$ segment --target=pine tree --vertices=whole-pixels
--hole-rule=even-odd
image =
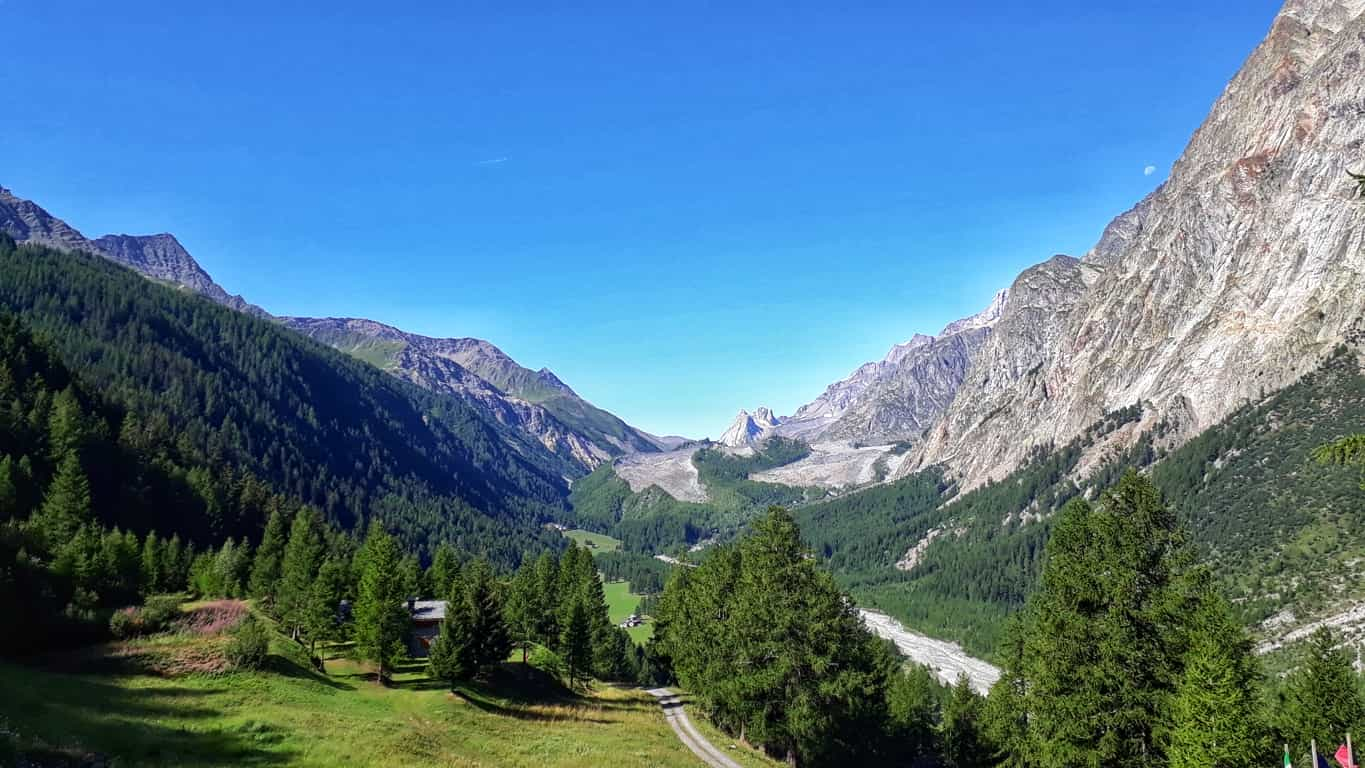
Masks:
[[[454,582],[446,596],[447,604],[446,617],[441,626],[439,635],[429,648],[428,665],[430,674],[436,678],[447,682],[453,691],[459,682],[469,679],[477,671],[475,640],[468,622],[468,600],[459,582]]]
[[[0,456],[0,523],[20,517],[18,487],[16,481],[16,469],[10,455]]]
[[[560,636],[560,628],[558,620],[561,611],[559,603],[558,582],[559,563],[551,553],[544,553],[536,560],[535,571],[540,615],[537,621],[535,639],[546,647],[557,648]]]
[[[400,570],[401,558],[397,543],[377,521],[372,524],[364,546],[364,571],[361,575],[358,594],[354,609],[356,648],[361,657],[377,663],[380,680],[387,680],[391,669],[402,659],[404,652],[404,637],[409,628],[411,618],[407,609]]]
[[[1184,670],[1172,704],[1174,725],[1169,752],[1171,768],[1243,768],[1262,763],[1268,749],[1258,695],[1258,672],[1251,641],[1243,628],[1231,616],[1226,604],[1216,597],[1208,596],[1199,613],[1190,648],[1184,658]]]
[[[403,592],[408,597],[416,599],[425,598],[431,594],[425,589],[423,574],[418,557],[412,554],[404,556],[400,568],[402,576]]]
[[[579,679],[586,674],[591,665],[593,653],[591,627],[587,610],[583,603],[582,597],[578,596],[571,600],[559,643],[560,653],[568,669],[570,688],[574,687]]]
[[[141,570],[142,588],[145,594],[152,594],[167,588],[166,568],[164,546],[158,538],[155,531],[150,531],[145,538],[141,553]]]
[[[887,690],[887,711],[890,728],[889,736],[892,740],[898,753],[908,762],[938,753],[936,725],[938,718],[938,698],[936,692],[936,684],[930,671],[922,665],[914,664],[908,670],[893,675]]]
[[[1319,746],[1336,743],[1348,731],[1355,733],[1365,732],[1365,703],[1362,699],[1360,678],[1352,667],[1352,660],[1343,649],[1336,647],[1336,638],[1330,629],[1324,627],[1316,631],[1309,640],[1307,657],[1304,664],[1290,674],[1288,681],[1288,692],[1281,729],[1294,744],[1307,745],[1315,738]]]
[[[298,510],[290,529],[289,540],[285,548],[278,590],[278,612],[283,626],[288,628],[291,637],[297,640],[307,617],[309,592],[323,554],[322,530],[323,526],[319,513],[313,508],[305,507]]]
[[[1177,681],[1188,633],[1182,613],[1189,607],[1182,567],[1186,558],[1176,521],[1148,480],[1131,471],[1093,507],[1080,498],[1063,507],[1050,539],[1041,585],[1030,601],[1023,648],[1014,668],[1005,669],[1005,679],[1022,683],[1023,697],[1014,701],[1021,710],[1003,720],[1027,723],[1027,755],[1014,753],[1011,758],[1030,760],[1041,768],[1068,768],[1075,765],[1146,766],[1162,758],[1163,734],[1169,727],[1167,701]]]
[[[310,587],[303,630],[310,644],[310,656],[317,656],[316,649],[319,642],[333,641],[338,639],[338,623],[337,618],[340,603],[345,593],[345,577],[343,567],[337,559],[329,556],[323,562]],[[320,667],[323,661],[319,658],[318,663]]]
[[[443,542],[437,548],[433,556],[432,563],[426,574],[426,582],[431,595],[441,597],[449,595],[460,573],[460,566],[455,551],[448,544]]]
[[[269,611],[274,612],[278,588],[282,573],[286,541],[286,525],[284,511],[276,504],[270,514],[254,559],[250,581],[249,593]]]
[[[942,721],[939,732],[943,765],[947,768],[976,768],[988,765],[991,751],[985,745],[981,730],[981,699],[972,689],[968,678],[963,674],[958,679],[943,708]]]
[[[164,587],[167,591],[178,591],[188,588],[188,580],[189,564],[193,559],[193,551],[188,551],[183,547],[178,534],[173,534],[166,545],[164,553],[164,573],[166,580]]]
[[[52,545],[69,540],[78,528],[91,519],[91,495],[88,480],[78,458],[74,453],[69,453],[61,460],[56,474],[49,485],[36,525],[43,538]]]
[[[526,559],[517,571],[509,586],[505,609],[505,614],[514,647],[521,650],[523,663],[526,663],[529,650],[536,641],[538,634],[538,625],[543,610],[539,596],[534,563]]]
[[[483,673],[506,660],[512,649],[513,643],[503,613],[501,596],[490,566],[485,559],[475,560],[465,574],[463,621],[467,626],[474,650],[472,659],[476,672]]]

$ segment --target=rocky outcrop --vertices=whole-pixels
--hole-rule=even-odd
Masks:
[[[917,441],[950,404],[970,365],[1002,315],[1009,290],[1001,290],[983,311],[947,325],[936,337],[916,333],[909,341],[894,346],[882,360],[863,364],[848,377],[829,386],[819,398],[801,407],[776,430],[778,434],[810,440],[848,441],[859,444]]]
[[[1182,433],[1192,435],[1259,393],[1284,386],[1313,367],[1359,323],[1365,302],[1365,210],[1346,171],[1365,156],[1365,0],[1290,0],[1274,22],[1269,34],[1228,86],[1162,186],[1114,222],[1082,261],[1058,257],[1023,273],[1012,289],[995,329],[948,410],[919,449],[908,456],[898,474],[942,462],[969,487],[1010,472],[1033,445],[1064,442],[1106,412],[1141,401],[1162,412],[1179,413]]]
[[[718,441],[722,445],[739,448],[761,441],[774,434],[781,421],[766,407],[759,407],[751,414],[744,410],[740,411],[733,422],[721,436]]]

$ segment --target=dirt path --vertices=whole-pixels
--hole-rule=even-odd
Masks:
[[[712,768],[743,768],[731,759],[699,733],[689,719],[678,696],[665,688],[648,689],[648,693],[658,699],[669,724],[684,744],[705,763]]]

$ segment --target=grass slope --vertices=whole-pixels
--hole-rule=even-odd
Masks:
[[[415,665],[391,687],[379,686],[358,664],[337,660],[328,662],[331,678],[308,669],[294,643],[276,636],[268,671],[166,676],[129,663],[155,645],[157,652],[198,653],[207,639],[171,636],[54,656],[44,667],[0,662],[0,730],[16,736],[19,749],[46,764],[102,755],[121,766],[273,766],[519,766],[581,768],[600,765],[697,766],[697,761],[666,724],[657,703],[643,692],[601,686],[586,695],[571,694],[533,669],[508,663],[486,687],[466,687],[457,695],[423,676]]]
[[[632,592],[630,582],[617,581],[604,583],[604,592],[608,607],[609,616],[611,621],[618,624],[636,612],[639,608],[643,596]],[[645,624],[627,629],[628,633],[637,644],[643,644],[652,637],[652,623]]]
[[[565,536],[578,544],[596,552],[606,552],[617,551],[621,549],[621,541],[613,537],[580,529],[572,529],[564,532]]]

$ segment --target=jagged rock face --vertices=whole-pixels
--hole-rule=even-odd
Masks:
[[[768,407],[758,407],[752,415],[744,409],[740,411],[730,426],[718,440],[720,444],[731,447],[743,447],[763,440],[772,435],[781,422]]]
[[[20,242],[30,242],[69,251],[82,251],[107,258],[149,277],[194,291],[216,302],[240,311],[265,317],[267,313],[238,296],[230,295],[209,276],[172,234],[161,234],[145,236],[107,235],[91,241],[73,227],[36,204],[18,197],[0,186],[0,228]]]
[[[1268,36],[1233,79],[1161,188],[1114,222],[1083,261],[1055,259],[1020,276],[995,329],[950,408],[922,447],[910,455],[897,474],[943,461],[969,486],[1002,476],[1017,465],[1032,445],[1069,439],[1106,411],[1147,400],[1160,412],[1181,414],[1179,427],[1187,436],[1215,422],[1245,400],[1287,384],[1317,364],[1360,320],[1365,297],[1365,209],[1346,170],[1365,163],[1365,0],[1290,0],[1276,19]]]
[[[77,230],[58,218],[52,216],[44,209],[32,202],[15,196],[10,190],[0,187],[0,229],[8,233],[18,242],[30,242],[67,251],[81,250],[91,253],[98,253],[98,249]]]
[[[589,470],[617,455],[659,449],[622,422],[627,439],[606,431],[585,429],[569,423],[553,409],[568,403],[576,412],[597,411],[546,369],[535,373],[523,368],[494,345],[480,339],[438,339],[417,335],[371,320],[352,318],[281,318],[284,323],[297,332],[374,362],[392,373],[430,390],[452,394],[468,401],[499,422],[519,430],[537,440],[543,447]],[[522,386],[530,382],[530,395],[541,399],[535,403],[520,390],[508,391],[502,387]],[[387,346],[362,350],[365,341],[381,342]],[[497,378],[491,382],[480,371]],[[472,371],[464,362],[480,367]],[[558,397],[546,397],[547,391]]]
[[[247,302],[240,296],[230,295],[209,276],[173,235],[164,233],[150,236],[106,235],[93,241],[98,253],[148,276],[190,289],[216,302],[240,311],[261,316],[268,316],[265,311]]]
[[[808,439],[850,440],[860,443],[917,440],[951,402],[970,365],[1001,316],[1009,290],[1001,290],[984,311],[949,324],[936,337],[916,333],[908,342],[894,346],[882,360],[864,364],[848,377],[829,386],[819,398],[803,406],[776,431],[780,434]]]
[[[873,384],[842,415],[823,435],[829,438],[852,439],[864,442],[888,442],[918,439],[950,405],[974,358],[991,334],[990,327],[969,327],[960,331],[932,340],[904,353],[898,362],[887,367]]]

